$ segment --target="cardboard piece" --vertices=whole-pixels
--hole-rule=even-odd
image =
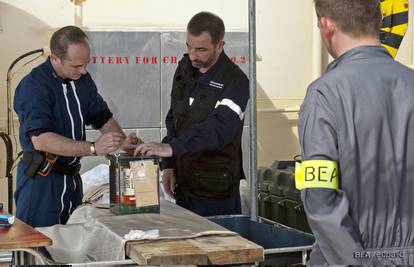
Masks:
[[[136,161],[130,161],[131,176],[134,185],[135,199],[135,203],[136,207],[141,207],[148,206],[159,205],[158,174],[157,176],[158,167],[153,160],[140,160]]]

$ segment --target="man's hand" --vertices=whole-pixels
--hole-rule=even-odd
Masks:
[[[163,157],[171,157],[173,153],[171,146],[168,144],[160,143],[150,142],[148,143],[144,143],[138,146],[135,150],[134,155],[140,154],[146,156],[154,156],[152,155]]]
[[[172,168],[168,168],[163,170],[162,179],[164,190],[169,196],[175,199],[176,198],[176,194],[175,190],[176,186],[176,178],[174,174],[174,170]]]
[[[122,149],[127,152],[127,153],[132,155],[136,147],[141,144],[144,143],[140,138],[138,138],[135,132],[131,133],[125,138],[125,139],[121,146]]]
[[[105,155],[111,152],[115,151],[120,147],[124,140],[124,136],[122,133],[114,132],[110,132],[103,134],[97,139],[95,143],[95,147],[97,155]]]

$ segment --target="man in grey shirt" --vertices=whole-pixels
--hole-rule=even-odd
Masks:
[[[302,190],[302,199],[310,226],[317,239],[308,264],[414,264],[414,87],[414,71],[395,61],[385,48],[380,46],[379,31],[381,24],[381,12],[378,0],[315,0],[315,6],[318,19],[318,24],[324,44],[329,52],[335,59],[328,67],[325,74],[310,85],[300,112],[299,131],[303,163],[296,180]]]

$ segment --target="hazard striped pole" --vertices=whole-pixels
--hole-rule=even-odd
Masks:
[[[382,23],[382,27],[380,31],[380,40],[383,47],[385,47],[392,56],[395,57],[397,53],[408,27],[408,11],[409,5],[408,0],[381,0]]]

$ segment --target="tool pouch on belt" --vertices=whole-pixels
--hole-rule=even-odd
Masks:
[[[23,159],[27,164],[27,166],[24,172],[25,176],[33,177],[37,174],[43,176],[47,176],[50,172],[52,169],[53,165],[56,161],[58,157],[58,156],[50,153],[34,151],[35,152],[30,153],[30,152],[23,153]]]
[[[38,171],[37,174],[43,176],[47,176],[51,171],[53,166],[57,160],[58,156],[54,154],[46,152],[45,153],[45,159],[42,166],[41,167]]]

